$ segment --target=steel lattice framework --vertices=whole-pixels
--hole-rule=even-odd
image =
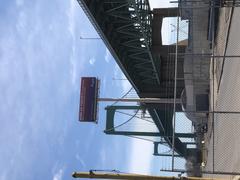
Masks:
[[[159,72],[157,70],[158,58],[154,58],[150,49],[151,45],[152,31],[151,27],[152,17],[148,0],[87,0],[78,0],[79,4],[81,5],[88,16],[92,16],[95,18],[89,18],[93,23],[98,32],[104,32],[99,34],[113,55],[119,65],[136,90],[139,91],[139,88],[147,84],[152,84],[156,85],[160,84]]]
[[[161,93],[166,91],[166,86],[165,88],[160,76],[161,62],[162,59],[157,55],[153,55],[151,51],[152,45],[152,27],[153,15],[150,9],[148,0],[77,0],[80,5],[91,22],[115,59],[121,69],[140,97],[145,96],[144,93],[159,92]],[[154,108],[148,108],[151,115],[155,123],[159,130],[159,135],[163,135],[166,141],[170,146],[173,138],[168,135],[173,133],[172,125],[173,109],[173,105],[166,105],[167,111]],[[175,140],[175,149],[178,154],[186,158],[186,146],[176,135]],[[165,98],[172,98],[173,93],[169,91]],[[192,137],[193,135],[189,133],[188,137]]]

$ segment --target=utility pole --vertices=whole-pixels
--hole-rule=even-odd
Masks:
[[[102,173],[90,171],[91,172],[74,172],[72,175],[72,177],[77,178],[87,178],[104,179],[120,179],[137,180],[218,180],[214,178],[210,178],[192,177],[174,177],[156,176],[145,175],[135,174],[126,174],[108,173]]]

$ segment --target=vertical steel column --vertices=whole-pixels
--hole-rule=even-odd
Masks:
[[[177,82],[177,69],[178,61],[177,63],[178,59],[178,48],[179,32],[179,15],[178,13],[177,20],[177,26],[176,31],[177,29],[176,47],[175,62],[175,69],[174,86],[174,102],[173,113],[174,117],[173,122],[173,128],[172,145],[172,171],[174,168],[174,157],[175,141],[175,134],[176,118],[176,98]],[[179,14],[179,11],[178,12]]]
[[[212,9],[211,7],[212,15],[212,55],[213,53],[212,60],[212,65],[213,71],[212,69],[213,81],[212,79],[213,86],[212,101],[213,107],[212,112],[213,110],[212,119],[212,129],[213,137],[212,135],[213,141],[213,148],[212,146],[213,154],[213,165],[212,170],[214,174],[215,168],[214,162],[215,158],[214,147],[215,142],[214,138],[215,140],[215,129],[214,131],[215,127],[214,128],[215,124],[215,111],[214,113],[215,109],[215,103],[214,105],[215,97],[214,98],[215,90],[215,86],[214,88],[215,84],[214,81],[215,77],[214,72],[215,74],[215,61],[214,54],[215,54],[214,50],[215,34],[215,3],[214,1],[210,2],[212,3]]]

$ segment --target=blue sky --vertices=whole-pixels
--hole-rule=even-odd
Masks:
[[[125,172],[133,172],[159,174],[160,163],[159,158],[152,158],[153,147],[151,143],[119,136],[108,136],[103,133],[105,122],[105,113],[104,108],[107,104],[101,103],[99,113],[99,124],[79,124],[78,119],[80,76],[96,76],[101,79],[101,96],[119,97],[131,87],[127,81],[113,81],[112,78],[124,78],[118,67],[101,40],[80,40],[80,37],[98,37],[76,0],[65,1],[61,0],[35,0],[31,1],[21,0],[1,1],[0,12],[0,97],[1,101],[0,112],[1,125],[0,130],[0,180],[10,179],[15,180],[49,179],[54,180],[69,179],[72,172],[78,170],[85,171],[91,169],[115,169]]]

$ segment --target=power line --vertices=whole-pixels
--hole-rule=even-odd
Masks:
[[[135,116],[135,117],[144,121],[145,121],[149,122],[154,123],[154,122],[150,120],[144,119],[138,116]],[[119,111],[115,111],[117,112],[125,115],[132,116],[131,114]]]
[[[114,127],[106,130],[106,132],[116,129],[124,125],[132,120],[138,112],[138,109],[135,114],[130,118],[126,121],[121,124]]]
[[[133,88],[132,86],[120,99],[122,99],[126,97],[131,91]],[[110,106],[112,106],[118,103],[120,101],[117,101],[115,102]]]

